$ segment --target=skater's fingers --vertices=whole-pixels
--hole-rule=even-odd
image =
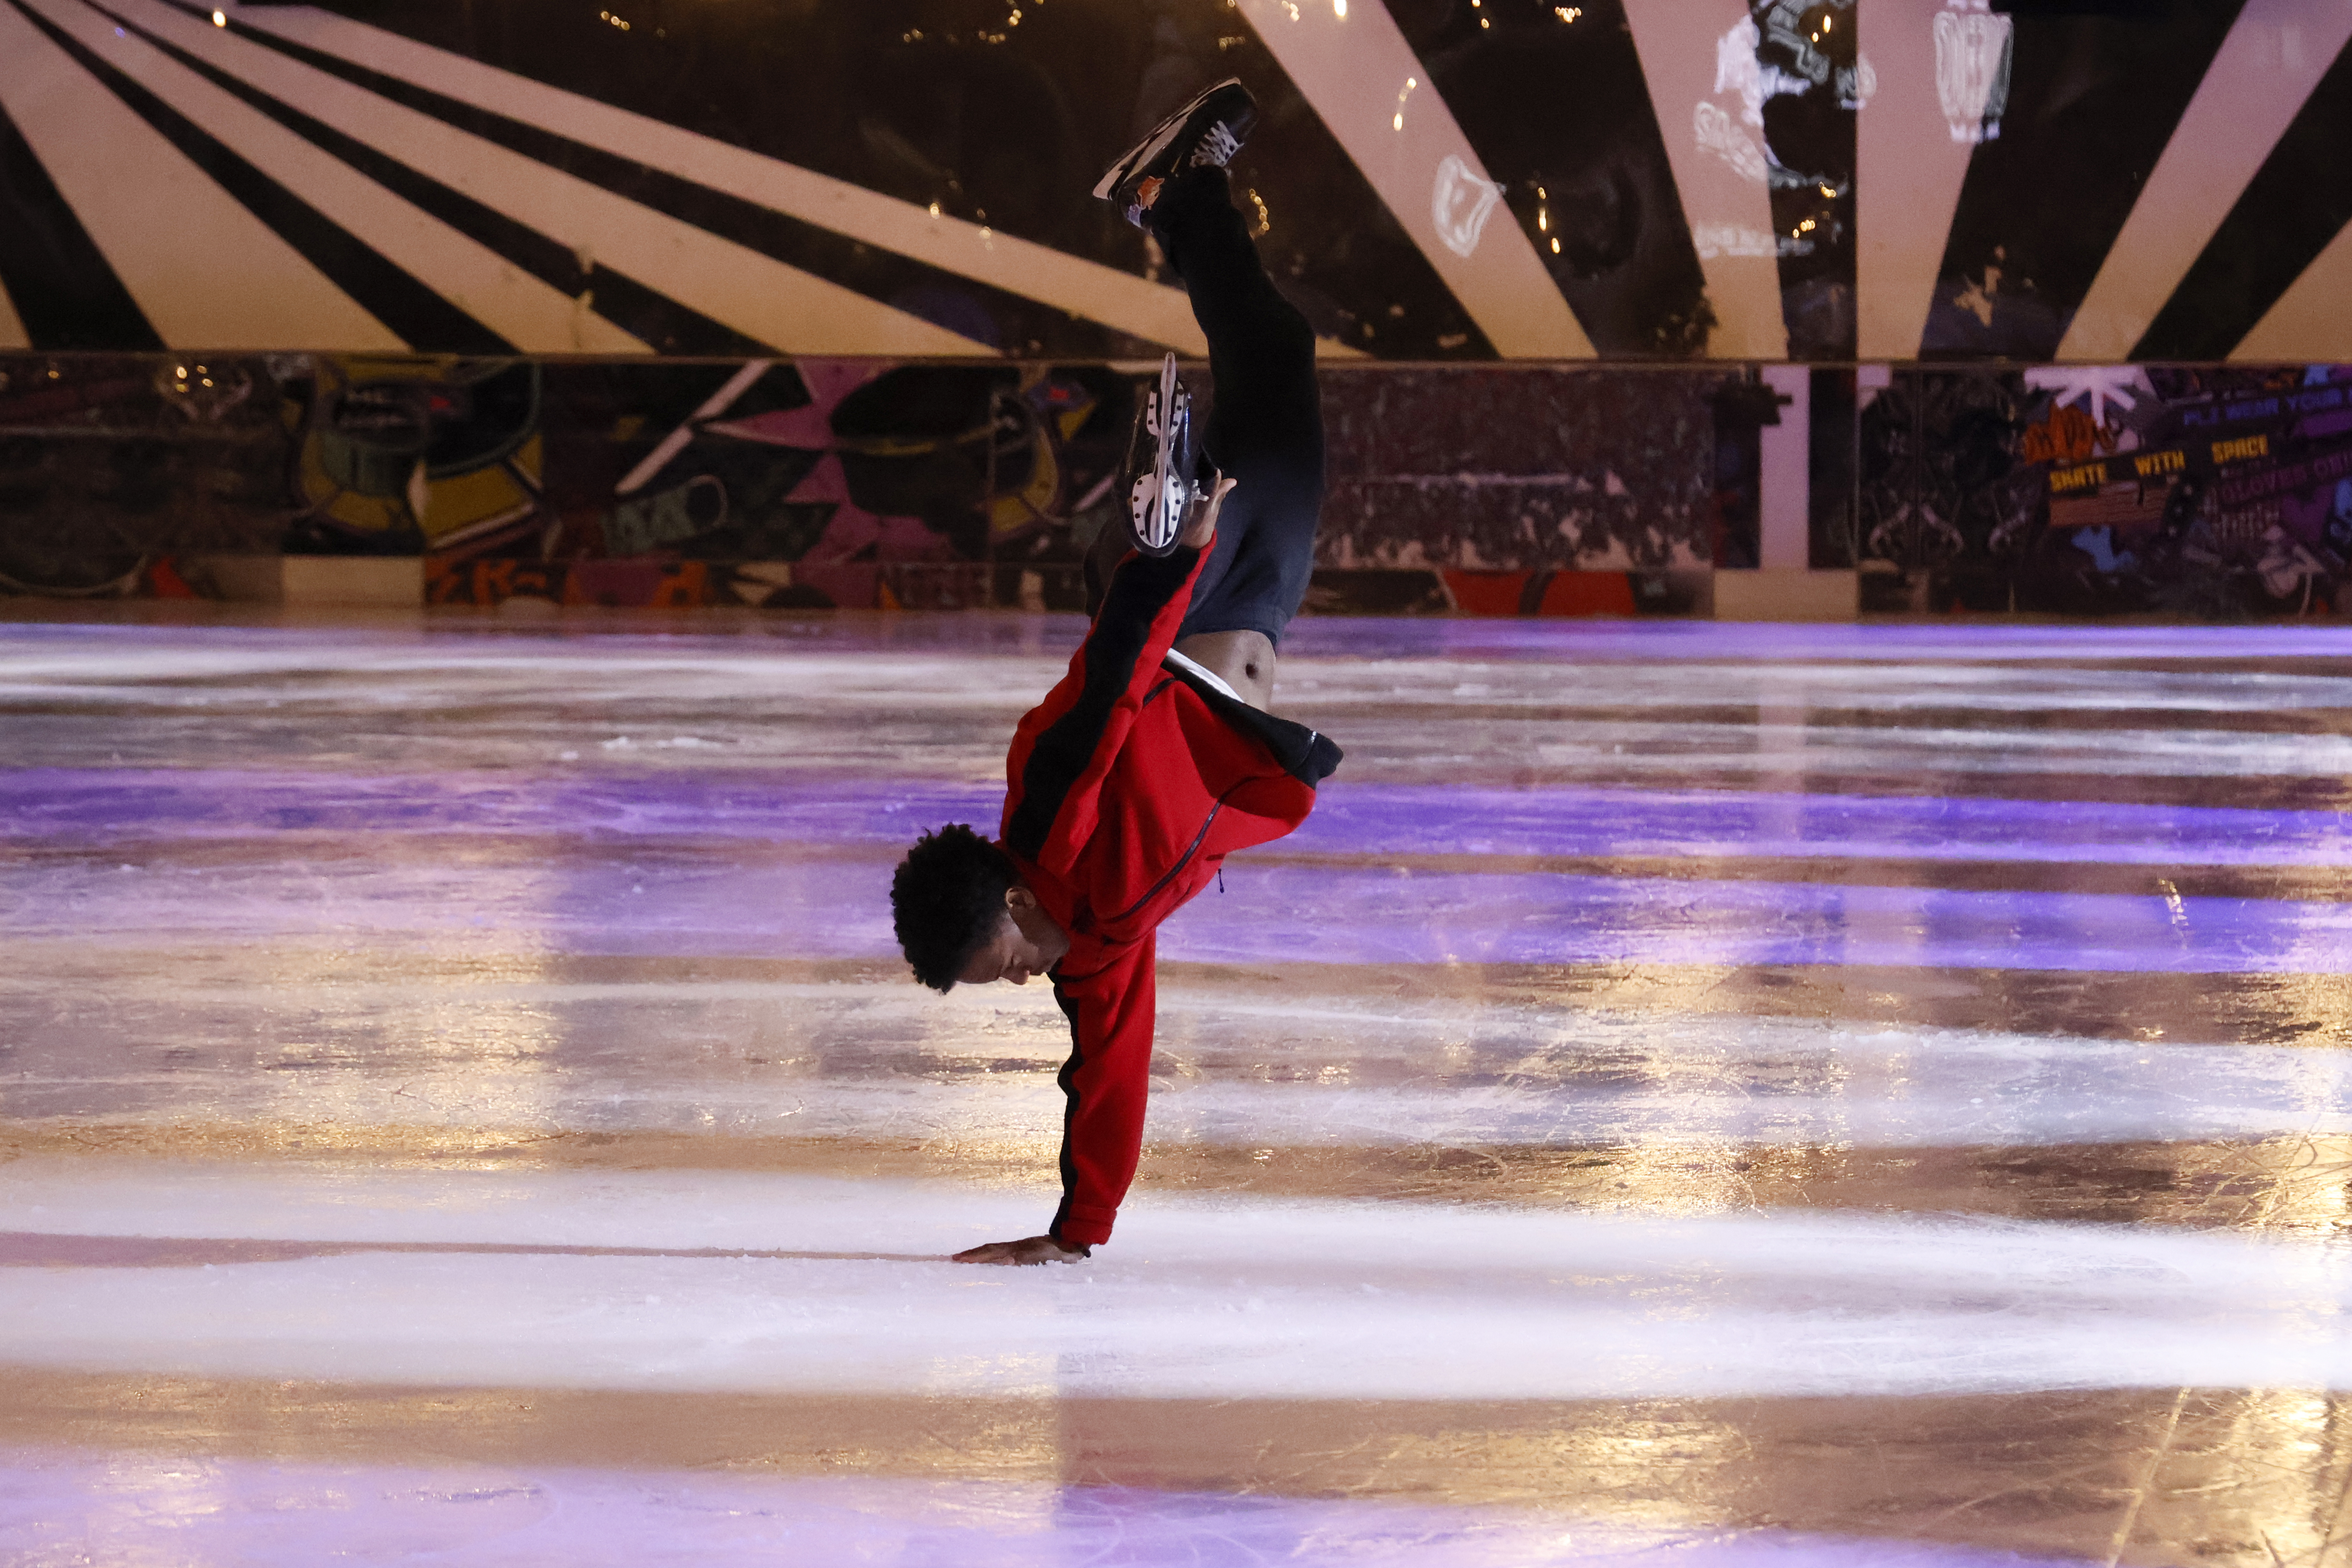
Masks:
[[[1179,542],[1185,547],[1196,549],[1205,548],[1213,534],[1219,512],[1226,497],[1237,485],[1238,481],[1231,476],[1221,476],[1195,521],[1185,532]]]
[[[954,1255],[951,1260],[960,1263],[1014,1266],[1075,1261],[1086,1255],[1082,1252],[1064,1249],[1051,1236],[1035,1236],[1014,1241],[984,1244]]]

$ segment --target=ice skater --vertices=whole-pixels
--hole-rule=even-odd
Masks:
[[[1229,194],[1225,170],[1257,119],[1249,92],[1230,79],[1202,93],[1110,167],[1094,191],[1155,237],[1183,285],[1209,346],[1213,398],[1204,444],[1193,444],[1190,399],[1170,364],[1146,399],[1129,464],[1129,526],[1086,640],[1059,684],[1019,722],[1007,759],[1008,794],[995,841],[957,823],[923,836],[897,868],[891,895],[897,936],[918,979],[936,989],[1045,976],[1072,1030],[1073,1049],[1057,1078],[1066,1096],[1061,1203],[1045,1233],[962,1251],[957,1262],[1021,1264],[1078,1260],[1108,1239],[1139,1159],[1154,1027],[1156,927],[1213,881],[1227,853],[1283,837],[1304,821],[1341,753],[1326,737],[1267,713],[1280,640],[1307,586],[1323,492],[1324,447],[1311,328],[1272,284]]]

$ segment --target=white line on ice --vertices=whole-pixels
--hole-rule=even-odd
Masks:
[[[1083,1268],[998,1272],[922,1260],[979,1239],[1034,1228],[1045,1201],[941,1187],[738,1174],[275,1172],[31,1160],[0,1172],[0,1204],[44,1233],[859,1254],[852,1258],[370,1251],[213,1267],[0,1269],[7,1358],[21,1364],[191,1375],[450,1385],[1199,1397],[1488,1398],[1887,1395],[2114,1386],[2352,1387],[2352,1254],[2341,1246],[2155,1229],[1789,1212],[1695,1220],[1383,1205],[1149,1197],[1131,1204],[1118,1240]]]

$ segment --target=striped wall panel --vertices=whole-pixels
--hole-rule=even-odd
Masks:
[[[2352,0],[2236,0],[2126,16],[2003,15],[1983,0],[1185,0],[1145,8],[1051,0],[913,0],[827,7],[688,6],[673,0],[522,0],[491,8],[231,4],[213,12],[166,0],[0,0],[0,345],[46,350],[299,348],[465,352],[1138,357],[1202,347],[1180,292],[1146,241],[1085,194],[1095,172],[1170,105],[1219,75],[1249,79],[1267,111],[1235,181],[1271,262],[1334,355],[1400,360],[1589,358],[2145,360],[2352,357],[2344,311],[2352,183],[2334,152],[2352,120]]]

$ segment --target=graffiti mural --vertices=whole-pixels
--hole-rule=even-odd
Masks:
[[[431,604],[777,610],[1083,609],[1088,552],[1119,525],[1116,481],[1148,361],[957,361],[816,358],[701,361],[383,356],[0,355],[0,591],[47,596],[271,598],[286,556],[391,557],[417,560]],[[2352,366],[1910,368],[1871,377],[1825,368],[1810,373],[1812,565],[1861,565],[1870,609],[2232,618],[2334,615],[2352,607]],[[1762,429],[1777,423],[1783,396],[1753,368],[1331,365],[1322,371],[1330,467],[1310,609],[1321,612],[1696,613],[1713,570],[1759,563]]]
[[[298,512],[283,543],[290,553],[397,555],[472,553],[518,539],[555,547],[560,541],[545,534],[555,521],[541,504],[541,368],[531,361],[340,358],[318,357],[296,479]]]
[[[252,597],[253,563],[283,555],[421,558],[429,603],[488,608],[518,601],[623,607],[1082,609],[1088,549],[1120,522],[1116,484],[1147,362],[990,362],[809,358],[714,362],[289,355],[240,360],[1,358],[0,586],[17,591]],[[1690,608],[1719,507],[1707,477],[1724,370],[1661,371],[1476,367],[1333,368],[1324,372],[1331,478],[1311,606],[1323,611],[1593,613]]]
[[[310,362],[308,356],[0,356],[0,591],[65,596],[224,592],[201,578],[191,583],[164,561],[277,551],[286,529],[288,481],[310,397]]]
[[[575,602],[623,602],[642,580],[595,563],[656,560],[696,563],[693,578],[715,602],[769,608],[954,607],[1005,601],[1076,608],[1078,563],[1108,511],[1132,395],[1130,376],[1097,365],[926,364],[808,359],[709,368],[617,363],[548,369],[557,458],[545,504],[554,521],[536,553],[549,568],[542,591]],[[500,586],[454,558],[433,569],[434,595],[444,602],[477,602]],[[689,591],[675,577],[658,591],[673,597]]]
[[[2352,367],[2182,369],[2148,366],[1900,372],[1861,410],[1861,501],[1864,558],[1897,569],[1874,580],[1898,601],[1882,608],[2004,610],[2222,618],[2336,614],[2352,575]]]

